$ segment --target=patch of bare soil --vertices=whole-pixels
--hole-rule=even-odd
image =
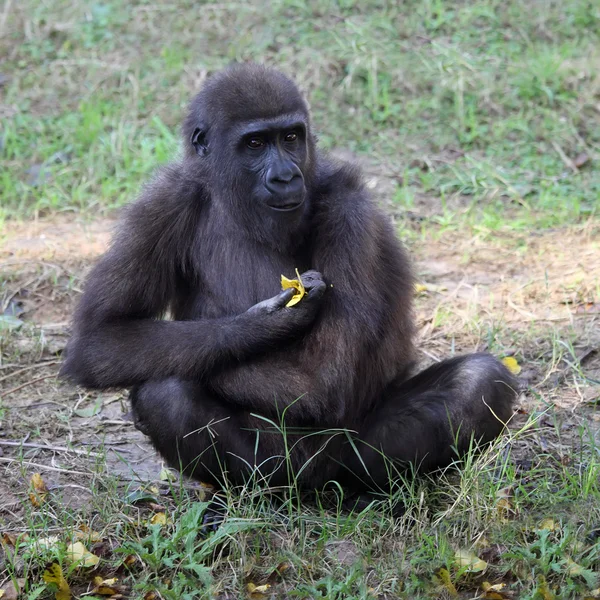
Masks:
[[[467,238],[450,233],[412,247],[418,277],[417,310],[423,362],[431,362],[455,353],[488,350],[499,356],[515,355],[522,368],[521,379],[525,392],[514,426],[518,428],[529,415],[551,409],[520,451],[525,454],[549,452],[567,456],[579,442],[578,427],[586,422],[597,437],[600,414],[595,407],[600,398],[600,224],[591,222],[579,227],[529,235],[505,234],[491,239],[478,236]],[[85,274],[94,260],[107,246],[115,221],[99,220],[89,223],[64,217],[22,225],[8,224],[0,240],[0,315],[13,317],[21,325],[12,330],[0,330],[0,526],[11,521],[11,528],[25,528],[30,475],[40,471],[54,494],[73,507],[97,501],[109,474],[126,488],[139,482],[157,481],[161,467],[160,459],[131,422],[126,393],[89,393],[56,379],[61,353],[68,337],[69,320]],[[560,423],[559,429],[546,427],[544,419]]]

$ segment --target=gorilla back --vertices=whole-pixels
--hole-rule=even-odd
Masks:
[[[399,470],[409,465],[430,469],[453,460],[452,446],[463,452],[474,439],[486,442],[496,438],[511,415],[516,383],[502,364],[487,354],[468,355],[441,362],[411,378],[414,328],[412,310],[413,283],[408,260],[389,223],[365,191],[357,168],[333,162],[316,149],[307,106],[293,82],[277,71],[257,65],[235,65],[211,77],[191,104],[183,129],[184,158],[161,171],[127,212],[109,250],[91,272],[76,314],[62,374],[91,388],[130,387],[136,424],[170,463],[197,478],[241,482],[253,472],[275,484],[287,483],[291,470],[304,487],[318,487],[332,478],[359,489],[385,486],[389,481],[389,459]],[[280,274],[292,277],[298,268],[307,294],[296,306],[286,306],[295,290],[280,290]],[[174,320],[160,318],[169,309]]]

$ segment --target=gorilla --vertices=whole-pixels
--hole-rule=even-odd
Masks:
[[[499,435],[512,413],[516,384],[508,370],[491,355],[480,353],[450,358],[413,376],[414,356],[413,280],[407,256],[387,218],[369,197],[356,167],[334,161],[317,149],[306,103],[295,84],[281,72],[256,64],[237,64],[211,76],[192,102],[183,126],[184,151],[180,159],[161,169],[127,211],[108,251],[90,273],[78,307],[61,374],[88,388],[129,388],[135,422],[169,464],[198,480],[239,484],[254,476],[274,486],[294,483],[304,489],[317,489],[332,479],[357,492],[389,488],[390,480],[407,468],[428,470],[447,465],[474,443],[488,443]],[[281,274],[293,279],[297,268],[307,294],[296,305],[288,306],[295,289],[281,290]]]

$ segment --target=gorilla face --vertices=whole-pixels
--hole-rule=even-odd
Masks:
[[[301,212],[307,195],[304,173],[307,158],[306,125],[302,115],[290,115],[277,118],[245,123],[233,131],[235,151],[241,170],[244,172],[252,202],[257,210],[266,210],[283,215]]]

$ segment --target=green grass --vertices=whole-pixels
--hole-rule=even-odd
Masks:
[[[539,591],[546,584],[563,599],[590,595],[598,585],[597,571],[600,560],[600,547],[592,534],[600,516],[600,501],[598,448],[574,469],[549,454],[540,453],[531,464],[518,466],[508,456],[508,448],[538,435],[546,426],[536,414],[523,429],[477,458],[470,454],[453,469],[433,477],[401,480],[393,496],[377,501],[361,512],[339,512],[340,493],[333,485],[315,500],[299,501],[293,490],[280,490],[275,498],[261,486],[248,485],[244,490],[225,489],[223,498],[229,508],[226,522],[214,533],[202,533],[203,517],[208,505],[194,489],[175,483],[146,488],[144,493],[131,494],[98,463],[88,486],[92,493],[89,505],[76,511],[66,508],[65,496],[52,492],[41,509],[30,506],[26,520],[28,535],[18,537],[5,557],[6,576],[24,581],[24,598],[51,598],[55,586],[40,583],[40,573],[51,564],[59,564],[75,595],[91,589],[92,577],[113,578],[135,598],[146,598],[150,592],[167,599],[264,597],[248,594],[251,585],[268,585],[277,597],[338,600],[373,600],[377,598],[434,598],[458,589],[461,598],[473,598],[485,583],[505,583],[505,593],[532,600],[546,598]],[[77,538],[102,558],[96,568],[77,567],[69,558],[68,543]],[[461,562],[457,552],[471,552],[488,563],[482,571]],[[402,502],[407,510],[402,518],[392,518],[390,508],[392,502]],[[164,510],[168,523],[154,525],[149,522],[156,510]],[[88,534],[81,535],[80,524],[89,526]]]
[[[206,74],[235,60],[260,60],[279,67],[297,79],[308,94],[322,146],[329,149],[347,148],[403,182],[392,196],[400,210],[425,202],[444,227],[469,222],[489,229],[550,227],[583,219],[598,212],[600,176],[594,165],[600,145],[597,62],[600,58],[600,6],[588,0],[534,1],[513,0],[372,2],[294,1],[206,4],[194,2],[161,3],[105,1],[88,4],[80,0],[24,1],[7,5],[4,36],[0,42],[1,72],[9,78],[3,87],[0,186],[2,216],[21,217],[58,211],[108,211],[132,199],[150,172],[177,152],[178,128],[187,103]],[[560,155],[572,160],[584,153],[590,158],[576,174]]]

